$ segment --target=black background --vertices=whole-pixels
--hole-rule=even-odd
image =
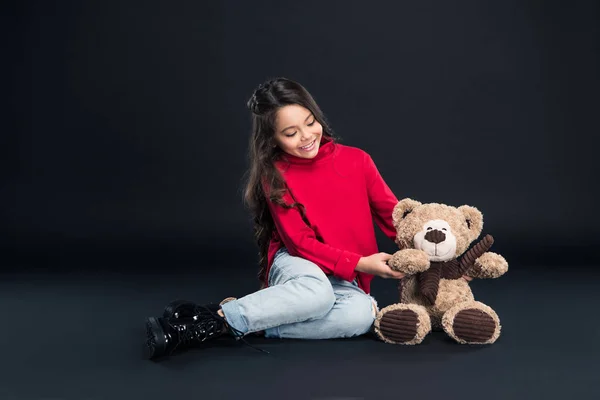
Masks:
[[[4,317],[1,337],[4,371],[0,376],[0,399],[206,398],[373,399],[401,398],[598,398],[597,360],[600,326],[594,312],[600,305],[595,247],[599,223],[597,142],[600,83],[600,3],[595,1],[416,1],[408,2],[321,1],[186,1],[5,1],[2,6],[2,118],[0,125],[0,315]],[[257,84],[277,75],[297,80],[311,92],[344,143],[368,151],[397,197],[478,207],[484,214],[484,232],[495,235],[494,251],[506,256],[511,269],[501,280],[478,280],[471,285],[477,297],[499,313],[504,328],[500,341],[489,347],[459,346],[441,334],[433,334],[418,346],[392,346],[367,338],[314,342],[247,339],[272,353],[269,357],[240,345],[201,349],[155,364],[142,359],[144,317],[160,314],[165,303],[178,297],[206,303],[255,291],[256,255],[250,218],[241,200],[251,119],[245,104]],[[382,307],[397,301],[396,281],[375,279],[372,292]],[[381,249],[393,253],[395,245],[378,233]]]
[[[18,2],[4,18],[8,46],[3,63],[8,72],[9,106],[3,129],[2,208],[3,246],[18,251],[20,261],[34,254],[60,254],[64,261],[74,251],[91,252],[99,257],[117,249],[141,256],[150,252],[171,257],[186,251],[201,269],[203,254],[230,251],[254,254],[250,219],[241,200],[250,123],[245,104],[256,85],[270,77],[285,76],[300,82],[312,93],[344,143],[368,150],[397,197],[478,207],[485,215],[484,231],[495,235],[499,251],[549,263],[556,255],[578,254],[578,259],[591,255],[599,218],[594,209],[598,168],[594,140],[599,130],[598,2],[410,2],[365,4],[361,2],[166,2]],[[380,240],[383,249],[392,252],[395,244]]]

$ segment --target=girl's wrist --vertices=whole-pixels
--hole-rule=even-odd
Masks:
[[[356,271],[362,271],[363,266],[364,267],[366,257],[360,257],[360,258],[355,268]]]

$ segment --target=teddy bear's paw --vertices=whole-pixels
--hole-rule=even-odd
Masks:
[[[471,302],[466,304],[460,304],[448,310],[444,315],[442,319],[442,325],[447,334],[461,344],[490,344],[495,342],[499,336],[501,328],[498,316],[489,306],[479,302]]]
[[[474,272],[478,278],[497,278],[501,276],[507,272],[508,268],[508,264],[505,258],[500,255],[496,253],[490,252],[486,252],[478,258],[475,261],[473,268]]]
[[[374,324],[375,332],[378,337],[386,343],[411,345],[421,343],[426,335],[431,331],[431,323],[430,318],[425,308],[421,306],[413,304],[393,304],[381,310],[378,314]]]
[[[425,251],[414,249],[403,249],[394,253],[388,263],[392,269],[407,274],[415,274],[427,270],[430,266],[430,259]]]

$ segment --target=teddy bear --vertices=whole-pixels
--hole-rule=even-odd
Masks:
[[[400,302],[383,308],[378,312],[374,325],[375,334],[386,343],[412,345],[421,343],[430,331],[444,331],[457,342],[463,344],[490,344],[495,342],[500,335],[501,327],[498,316],[492,308],[475,300],[469,284],[472,278],[497,278],[508,271],[508,263],[501,255],[488,251],[493,243],[493,236],[486,235],[469,248],[482,232],[484,215],[475,207],[464,205],[457,207],[436,203],[423,203],[406,197],[394,207],[392,218],[396,233],[396,240],[399,250],[393,254],[387,264],[394,270],[405,273],[405,277],[399,281]]]

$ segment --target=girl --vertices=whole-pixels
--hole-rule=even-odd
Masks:
[[[190,302],[177,301],[168,305],[162,318],[148,318],[146,322],[149,357],[153,358],[171,352],[182,344],[202,341],[228,332],[237,337],[259,332],[270,338],[320,339],[352,337],[364,334],[370,330],[377,313],[376,301],[369,295],[372,276],[401,279],[404,275],[391,269],[386,263],[392,255],[378,252],[373,221],[394,241],[395,232],[392,222],[392,211],[398,200],[382,178],[370,156],[360,149],[339,144],[320,109],[308,91],[298,83],[284,78],[278,78],[259,85],[248,102],[252,115],[253,126],[249,149],[250,163],[245,199],[253,215],[259,252],[261,290],[238,299],[229,298],[216,305],[199,306]]]

